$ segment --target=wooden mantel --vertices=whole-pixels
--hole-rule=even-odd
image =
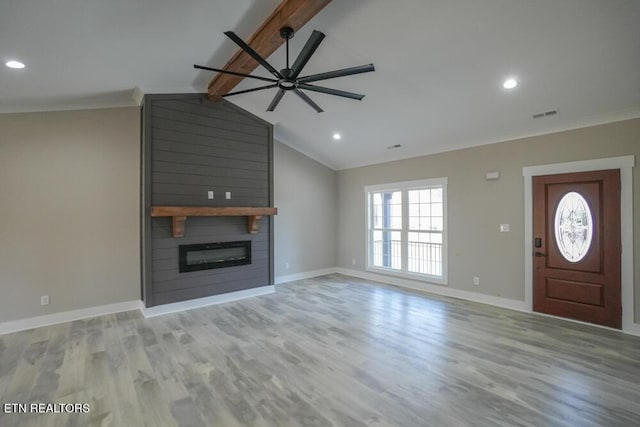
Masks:
[[[151,206],[151,217],[172,217],[172,234],[174,238],[184,237],[185,223],[188,216],[247,216],[248,220],[248,233],[255,234],[259,229],[259,221],[264,216],[271,216],[277,214],[277,208],[267,207],[206,207],[184,206]]]

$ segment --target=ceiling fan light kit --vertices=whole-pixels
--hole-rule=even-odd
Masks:
[[[233,41],[244,51],[272,74],[274,78],[269,78],[198,65],[194,65],[194,68],[212,71],[265,81],[271,83],[263,86],[227,93],[221,97],[225,97],[268,89],[277,88],[278,91],[269,105],[266,111],[274,111],[286,92],[292,91],[317,112],[323,112],[322,108],[315,103],[303,90],[328,94],[361,101],[365,95],[310,84],[308,83],[375,71],[374,64],[369,64],[299,77],[300,73],[325,37],[322,32],[314,30],[293,64],[290,67],[289,58],[289,41],[294,35],[293,28],[286,26],[280,29],[280,35],[286,42],[286,67],[278,71],[259,54],[232,31],[223,33]]]

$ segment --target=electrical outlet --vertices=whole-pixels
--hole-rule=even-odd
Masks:
[[[50,304],[49,303],[49,297],[48,295],[45,295],[41,296],[41,304],[42,306]]]
[[[214,191],[211,191],[211,190],[207,192],[208,198],[209,199],[214,199]]]
[[[510,225],[508,224],[500,224],[500,232],[509,232],[510,230]]]
[[[289,270],[290,266],[290,265],[287,261],[285,264],[285,270]]]
[[[473,278],[473,284],[475,285],[479,285],[480,283],[480,278],[476,276],[476,277]]]
[[[231,192],[227,191],[225,195],[225,197],[227,200],[231,199]]]

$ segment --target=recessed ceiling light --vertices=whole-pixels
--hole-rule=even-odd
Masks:
[[[340,140],[341,138],[341,134],[339,133],[334,133],[333,135],[333,139],[336,140]]]
[[[505,80],[503,84],[503,87],[506,89],[512,89],[516,87],[518,83],[514,78],[508,78],[510,79]]]
[[[21,69],[25,68],[25,64],[21,62],[15,60],[11,60],[7,62],[6,61],[5,65],[10,68],[17,69]]]

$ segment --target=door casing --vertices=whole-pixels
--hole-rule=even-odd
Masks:
[[[633,187],[632,170],[635,165],[635,159],[634,155],[591,160],[523,167],[524,187],[524,204],[525,222],[524,226],[525,292],[525,309],[533,313],[533,265],[531,251],[533,244],[533,229],[532,207],[533,195],[532,180],[533,176],[615,169],[620,169],[621,185],[621,214],[622,246],[621,269],[622,331],[634,335],[640,335],[640,324],[634,323],[634,310],[633,241]]]

